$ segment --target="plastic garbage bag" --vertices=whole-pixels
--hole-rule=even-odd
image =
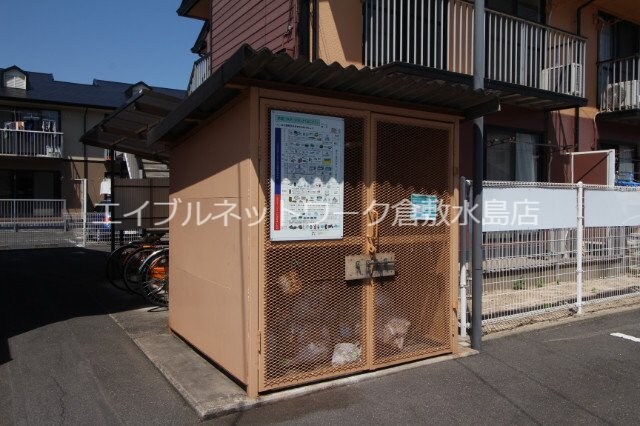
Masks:
[[[291,333],[291,341],[295,350],[295,357],[291,361],[294,365],[314,363],[328,361],[330,355],[331,339],[329,329],[325,326],[319,323],[306,323],[292,326]]]
[[[401,349],[404,347],[404,341],[409,329],[411,322],[405,319],[393,317],[388,320],[378,334],[383,343]]]
[[[335,345],[332,357],[332,366],[341,366],[346,364],[358,362],[360,359],[361,353],[361,349],[358,345],[350,343],[339,343]]]

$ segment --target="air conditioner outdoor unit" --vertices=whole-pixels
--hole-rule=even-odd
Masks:
[[[547,68],[541,71],[540,84],[541,89],[574,96],[582,96],[582,65],[577,63],[571,63],[571,64]]]
[[[631,109],[636,109],[640,108],[640,82],[637,80],[630,80],[621,82],[608,84],[602,102],[606,105],[608,110]]]

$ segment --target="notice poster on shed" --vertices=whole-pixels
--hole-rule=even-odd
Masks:
[[[272,241],[318,240],[342,239],[344,230],[344,119],[335,117],[272,110],[271,115],[271,171],[270,236]]]

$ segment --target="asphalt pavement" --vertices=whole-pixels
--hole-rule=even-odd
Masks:
[[[557,326],[513,334],[485,341],[482,354],[430,365],[253,409],[212,420],[212,424],[394,424],[506,424],[577,423],[636,424],[640,423],[640,309],[562,322]],[[108,314],[144,307],[139,299],[113,289],[103,279],[104,252],[80,249],[0,251],[0,424],[196,424],[198,417]]]
[[[456,424],[621,424],[636,425],[640,423],[640,342],[610,335],[615,332],[640,339],[640,309],[583,320],[566,322],[559,326],[520,333],[486,341],[481,354],[452,361],[440,363],[345,387],[335,389],[227,416],[217,420],[217,424],[252,424],[339,425]]]
[[[73,248],[13,251],[0,251],[0,425],[93,424],[194,424],[199,419],[188,405],[107,313],[143,307],[140,299],[112,288],[104,279],[105,252]]]

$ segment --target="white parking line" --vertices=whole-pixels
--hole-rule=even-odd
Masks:
[[[640,338],[639,338],[621,333],[611,333],[610,335],[615,337],[619,337],[628,340],[638,343],[640,343]]]

